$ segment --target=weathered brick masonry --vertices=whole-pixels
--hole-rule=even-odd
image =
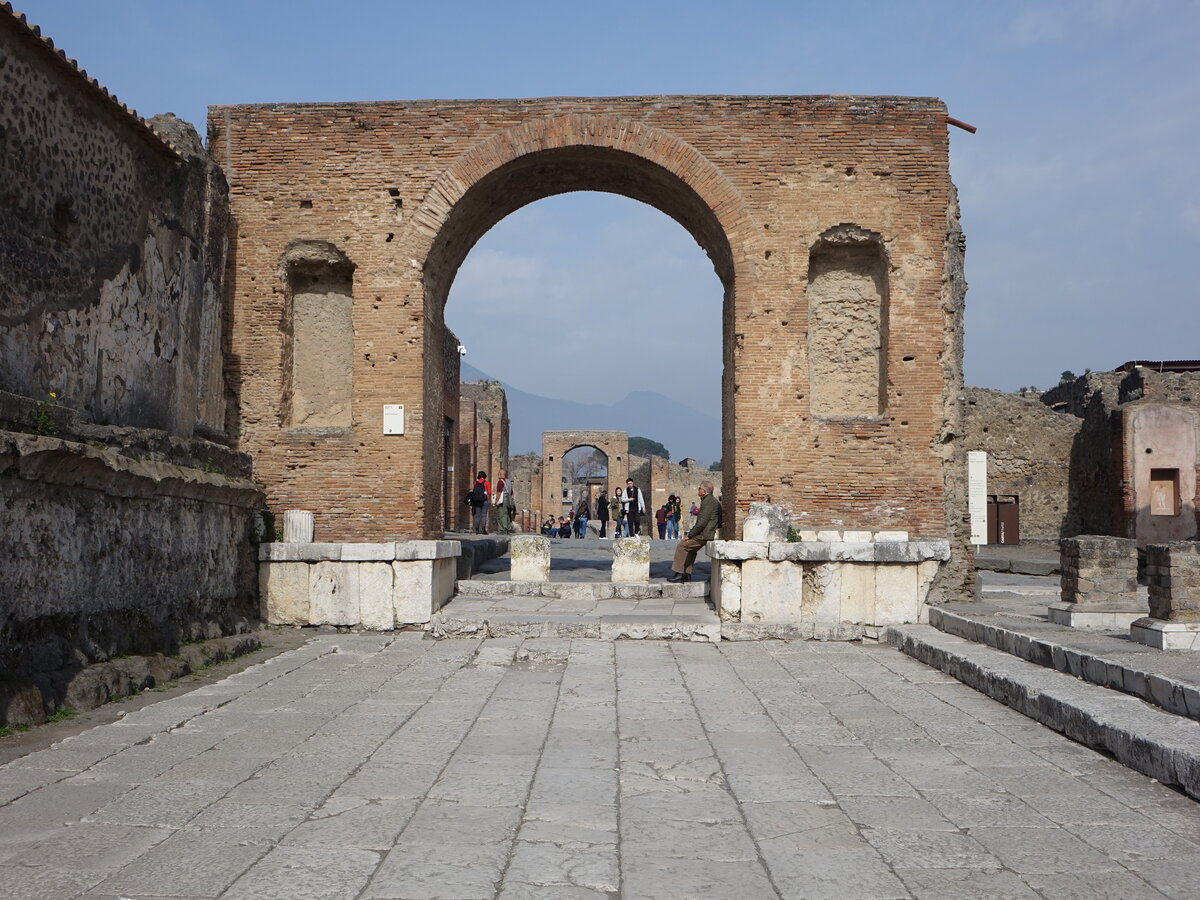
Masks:
[[[210,108],[211,151],[229,178],[236,232],[227,377],[239,400],[239,447],[252,451],[275,506],[316,509],[320,534],[329,539],[365,540],[435,534],[442,529],[443,422],[427,420],[424,410],[442,410],[444,304],[456,271],[475,241],[504,216],[536,199],[571,190],[606,190],[649,203],[679,221],[708,253],[725,288],[723,409],[726,513],[740,521],[752,499],[782,503],[802,525],[906,529],[915,537],[950,537],[961,545],[963,498],[956,397],[961,387],[961,248],[954,191],[948,175],[946,109],[935,99],[883,97],[744,97],[712,96],[229,106]],[[327,241],[354,264],[350,422],[332,429],[296,428],[286,415],[291,289],[281,267],[290,243]],[[379,417],[384,403],[404,403],[407,421],[403,437],[383,437]],[[853,375],[841,397],[827,354],[841,342]],[[400,492],[378,488],[384,472]],[[820,387],[816,416],[810,399]]]

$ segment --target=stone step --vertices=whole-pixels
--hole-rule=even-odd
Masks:
[[[1039,722],[1083,744],[1109,754],[1127,766],[1200,799],[1200,741],[1195,723],[1147,704],[1137,698],[1090,683],[993,648],[939,630],[929,625],[890,626],[885,635],[889,642],[908,655],[938,669]]]
[[[1200,685],[1148,669],[1161,660],[1161,652],[1103,634],[1087,633],[1040,622],[1032,623],[1008,622],[994,617],[984,621],[940,607],[930,607],[930,625],[941,631],[976,643],[983,644],[1031,663],[1056,670],[1094,684],[1132,695],[1176,715],[1200,720]],[[1144,668],[1133,660],[1113,658],[1118,654],[1143,657],[1148,666]]]
[[[715,615],[664,615],[627,613],[618,615],[583,616],[579,615],[534,615],[518,613],[491,613],[484,615],[459,615],[445,611],[434,615],[426,630],[435,638],[470,637],[505,637],[614,640],[680,640],[718,643],[721,639],[721,624]]]
[[[677,600],[693,598],[706,598],[710,595],[708,580],[679,584],[656,582],[539,582],[473,579],[456,581],[456,596],[520,596],[543,597],[568,600],[634,599],[662,598]]]

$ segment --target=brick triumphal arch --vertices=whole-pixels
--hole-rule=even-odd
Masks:
[[[611,497],[616,486],[623,486],[629,473],[628,448],[628,436],[625,432],[611,431],[546,431],[542,437],[542,495],[541,500],[543,514],[559,514],[562,510],[562,494],[563,460],[569,452],[577,448],[591,447],[605,454],[607,472],[604,487]]]
[[[236,228],[230,296],[229,382],[237,396],[234,428],[240,447],[252,451],[273,506],[315,509],[318,532],[329,540],[375,540],[440,534],[444,518],[447,436],[456,426],[458,356],[442,314],[455,273],[475,242],[506,215],[540,198],[576,190],[608,191],[648,203],[680,222],[707,253],[724,287],[722,393],[726,520],[740,522],[755,499],[781,504],[801,526],[906,530],[915,537],[961,539],[963,499],[957,454],[956,399],[961,383],[961,236],[948,165],[947,115],[943,103],[929,98],[716,96],[227,106],[210,109],[211,150],[229,177]]]

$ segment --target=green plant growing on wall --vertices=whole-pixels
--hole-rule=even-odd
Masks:
[[[57,392],[50,391],[47,399],[39,401],[35,417],[35,427],[37,434],[45,436],[55,436],[58,432],[57,425],[54,420],[52,409],[56,404]]]

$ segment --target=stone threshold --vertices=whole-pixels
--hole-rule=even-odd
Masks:
[[[887,633],[888,641],[909,656],[942,671],[986,695],[1083,744],[1109,754],[1123,764],[1165,784],[1176,786],[1195,799],[1200,799],[1200,740],[1195,723],[1143,702],[1139,698],[1111,690],[980,643],[937,630],[931,625],[890,626]]]
[[[983,644],[1031,663],[1058,671],[1090,683],[1134,696],[1177,716],[1200,719],[1200,683],[1153,671],[1157,655],[1154,651],[1138,652],[1140,646],[1118,638],[1094,632],[1081,633],[1065,627],[1053,637],[1028,633],[1033,629],[1020,630],[1015,623],[1000,624],[984,621],[941,607],[930,607],[929,624],[938,630],[979,644]],[[1139,667],[1130,661],[1115,658],[1118,654],[1135,653],[1147,663]],[[1039,623],[1039,631],[1060,631]]]
[[[433,638],[480,637],[497,638],[502,637],[619,640],[665,640],[710,642],[715,643],[721,641],[721,624],[714,614],[689,616],[626,613],[610,615],[581,616],[567,615],[534,615],[515,613],[490,613],[485,616],[459,616],[438,613],[434,615],[426,630]]]
[[[707,598],[709,594],[709,582],[705,580],[682,584],[647,582],[556,582],[480,580],[459,580],[456,584],[456,596],[530,596],[563,599],[644,599],[660,597],[667,599]]]

